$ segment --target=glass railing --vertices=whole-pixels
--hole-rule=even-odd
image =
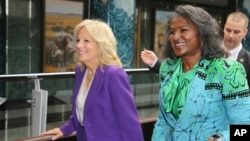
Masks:
[[[7,141],[22,137],[26,137],[35,136],[44,130],[50,129],[58,126],[62,124],[68,119],[71,112],[71,102],[70,102],[74,80],[74,72],[64,72],[60,73],[44,73],[22,74],[0,75],[0,79],[1,89],[3,89],[6,100],[3,104],[0,105],[0,141]],[[158,94],[159,88],[158,75],[151,72],[146,68],[142,68],[140,69],[125,69],[125,70],[129,76],[140,119],[143,120],[157,116],[158,111]],[[40,93],[35,93],[38,91],[43,91]],[[40,98],[39,95],[43,95]],[[34,130],[38,130],[35,133]]]

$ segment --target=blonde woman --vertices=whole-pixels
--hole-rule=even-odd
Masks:
[[[59,137],[66,136],[75,131],[77,132],[77,140],[82,141],[143,141],[143,136],[131,88],[129,79],[116,52],[116,39],[110,27],[103,21],[86,19],[84,20],[75,27],[74,34],[76,41],[76,54],[75,59],[78,63],[78,64],[75,70],[75,83],[73,91],[72,104],[72,114],[68,122],[63,125],[59,128],[56,128],[43,133],[45,135],[54,134],[52,140],[58,139]]]

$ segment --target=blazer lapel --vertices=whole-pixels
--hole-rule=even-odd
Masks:
[[[93,106],[94,101],[99,93],[100,93],[100,89],[104,82],[104,69],[103,71],[99,68],[98,68],[95,75],[91,85],[89,91],[86,101],[84,109],[84,115],[88,115],[86,114],[90,111],[92,104]]]
[[[238,55],[237,61],[244,65],[245,63],[245,57],[246,53],[245,53],[243,48],[242,48]]]
[[[75,110],[76,99],[80,89],[84,74],[85,74],[86,70],[85,69],[82,73],[80,66],[77,66],[75,74],[75,83],[74,92],[72,93],[74,93],[72,98],[73,102],[72,100],[73,107]]]
[[[196,118],[194,115],[199,115],[200,111],[198,107],[198,110],[196,110],[192,107],[197,107],[197,103],[195,102],[199,102],[200,104],[205,101],[203,100],[202,100],[204,93],[201,93],[201,91],[204,91],[205,85],[206,73],[205,68],[210,64],[208,63],[207,63],[202,60],[203,62],[200,64],[207,64],[203,66],[200,65],[196,72],[196,74],[192,83],[191,89],[187,95],[187,97],[186,102],[178,119],[176,124],[179,126],[176,126],[176,130],[182,130],[183,128],[187,128],[193,123]],[[192,109],[194,110],[189,110]]]
[[[205,85],[205,81],[198,76],[200,74],[196,74],[195,78],[194,78],[192,86],[190,87],[194,88],[190,90],[187,96],[186,102],[180,115],[178,121],[177,119],[177,124],[176,128],[180,127],[180,129],[175,129],[178,130],[182,130],[184,128],[188,128],[194,121],[196,119],[194,115],[199,115],[200,110],[195,110],[194,107],[197,107],[196,102],[198,102],[200,103],[205,102],[200,99],[203,96],[200,96],[204,93],[199,93],[203,90],[204,90]],[[189,110],[192,109],[194,110]]]

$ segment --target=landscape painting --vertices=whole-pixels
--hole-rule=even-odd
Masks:
[[[83,19],[83,2],[79,0],[80,1],[72,0],[45,0],[45,21],[44,25],[45,31],[44,43],[43,56],[43,72],[59,72],[74,71],[75,63],[73,59],[74,54],[75,50],[75,42],[73,36],[73,30],[76,25]]]

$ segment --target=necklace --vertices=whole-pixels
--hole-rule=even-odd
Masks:
[[[84,79],[84,87],[83,85],[84,89],[84,93],[88,93],[90,87],[92,83],[94,77],[94,73],[91,74],[91,72],[90,74],[88,69],[87,68],[86,73]]]

